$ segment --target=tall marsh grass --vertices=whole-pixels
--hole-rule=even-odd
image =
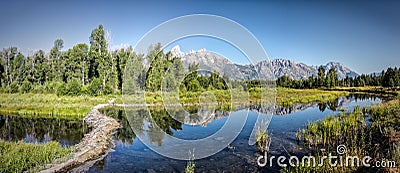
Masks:
[[[38,166],[46,164],[52,163],[54,159],[59,158],[66,156],[71,153],[74,149],[74,147],[64,148],[57,142],[51,142],[43,144],[35,144],[25,143],[21,141],[19,142],[10,142],[0,141],[0,172],[37,172]]]
[[[296,140],[303,136],[304,145],[308,147],[312,153],[320,153],[321,149],[327,152],[336,152],[335,150],[338,145],[344,144],[349,149],[344,155],[351,156],[357,156],[362,159],[365,155],[373,158],[373,162],[384,159],[393,160],[399,163],[400,159],[400,98],[398,97],[395,99],[380,105],[374,105],[370,107],[361,109],[356,106],[352,112],[348,112],[342,113],[336,116],[328,116],[321,120],[309,123],[306,128],[297,132]],[[368,168],[343,167],[328,167],[322,170],[315,168],[300,166],[302,167],[288,168],[283,172],[312,172],[316,171],[331,172],[347,172],[358,171],[398,172],[399,168],[369,168],[371,170],[365,170]],[[371,123],[367,124],[365,119],[368,115],[371,119]]]
[[[261,128],[261,125],[259,125],[256,134],[256,145],[260,152],[264,153],[265,152],[269,152],[269,148],[271,143],[271,138],[269,134],[267,129],[265,129]]]

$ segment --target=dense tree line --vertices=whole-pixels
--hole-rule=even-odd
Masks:
[[[0,55],[0,83],[3,92],[7,92],[14,93],[18,92],[25,93],[29,92],[48,93],[56,93],[62,95],[78,95],[83,93],[93,95],[107,94],[117,92],[121,89],[122,85],[123,69],[128,58],[138,58],[132,48],[129,48],[111,51],[108,43],[106,39],[103,26],[101,24],[93,30],[90,36],[90,45],[84,44],[78,44],[65,51],[60,51],[63,47],[63,40],[59,39],[54,41],[54,45],[47,55],[43,50],[34,51],[33,55],[24,56],[16,47],[4,48]]]
[[[337,74],[337,70],[334,68],[330,69],[326,74],[324,67],[320,66],[316,77],[311,76],[307,79],[296,80],[292,79],[287,76],[283,76],[278,78],[276,82],[278,86],[290,88],[296,88],[300,89],[311,88],[330,88],[338,86],[347,87],[377,86],[388,87],[396,87],[400,86],[400,71],[397,67],[393,68],[389,67],[386,71],[384,70],[378,75],[375,73],[367,75],[365,74],[360,75],[354,78],[348,77],[343,79],[339,79]]]
[[[0,57],[0,78],[1,92],[14,93],[56,93],[59,95],[78,95],[85,94],[94,96],[99,95],[117,93],[121,93],[124,85],[128,85],[135,84],[141,88],[151,92],[160,91],[163,79],[169,88],[178,88],[183,91],[198,91],[204,89],[226,89],[228,80],[225,76],[222,78],[217,74],[213,73],[207,76],[198,74],[199,64],[190,64],[189,69],[189,74],[185,77],[184,65],[180,58],[173,57],[170,52],[164,54],[160,44],[151,46],[147,56],[138,55],[134,52],[132,47],[115,50],[111,50],[109,41],[106,37],[106,32],[101,24],[97,28],[93,29],[89,38],[90,45],[83,43],[78,44],[67,50],[62,51],[64,44],[63,40],[57,38],[54,42],[54,45],[47,54],[42,50],[38,50],[31,55],[25,56],[15,47],[4,48],[1,52]],[[151,63],[147,70],[144,66],[145,59]],[[124,81],[124,73],[133,77]],[[126,65],[130,65],[129,70],[125,71]],[[180,86],[179,80],[184,80]],[[126,92],[135,92],[127,89]]]
[[[190,91],[209,90],[217,89],[220,90],[225,90],[229,88],[228,84],[230,81],[226,75],[225,74],[221,76],[220,74],[216,72],[200,71],[200,75],[197,70],[200,68],[199,64],[193,63],[195,64],[189,64],[189,73],[185,78],[181,84],[180,88],[184,90]]]
[[[389,67],[386,71],[384,70],[378,75],[374,73],[369,75],[367,75],[363,74],[355,78],[350,78],[346,77],[346,78],[340,81],[341,86],[375,86],[392,87],[396,87],[400,86],[400,69],[396,67],[394,68]]]

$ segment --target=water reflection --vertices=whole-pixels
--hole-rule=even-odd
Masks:
[[[135,127],[141,135],[146,131],[148,132],[148,137],[151,143],[158,146],[162,145],[164,137],[164,133],[160,133],[160,129],[167,134],[173,136],[183,139],[200,139],[206,137],[216,131],[223,126],[223,123],[218,123],[214,121],[228,117],[230,109],[221,106],[213,111],[203,107],[186,107],[185,110],[188,111],[169,109],[167,112],[164,108],[151,107],[148,112],[142,109],[129,108],[125,110],[121,108],[108,107],[100,111],[103,113],[118,120],[122,127],[118,129],[114,136],[119,142],[123,143],[132,144],[136,136],[131,127]],[[378,103],[380,102],[380,98],[374,96],[362,94],[355,94],[338,98],[324,102],[305,104],[295,104],[288,106],[275,106],[266,108],[262,108],[258,105],[250,106],[250,110],[254,112],[259,112],[276,115],[283,115],[292,114],[299,111],[303,111],[309,108],[318,108],[319,112],[324,112],[328,110],[333,113],[333,112],[341,110],[347,110],[352,107],[352,103],[356,103],[361,101],[368,100]],[[198,133],[203,135],[195,135],[197,138],[185,136],[180,132],[183,128],[190,129],[196,129]],[[149,112],[152,116],[152,120],[147,119]],[[130,117],[126,116],[125,111],[127,111]],[[208,131],[202,134],[201,130]],[[213,122],[211,127],[207,126]],[[169,116],[173,113],[173,117]]]
[[[51,141],[56,141],[60,142],[64,146],[70,146],[79,143],[83,137],[89,130],[87,126],[81,121],[76,121],[45,118],[24,118],[13,116],[4,115],[0,115],[0,139],[6,141],[21,141],[32,143],[43,143]]]
[[[186,164],[186,161],[180,161],[161,156],[151,150],[136,137],[130,126],[138,127],[140,133],[144,133],[144,131],[152,131],[152,128],[157,128],[154,123],[169,135],[179,138],[192,140],[199,139],[209,136],[219,130],[226,123],[229,112],[222,109],[217,109],[211,114],[201,110],[202,113],[188,118],[184,112],[176,112],[177,116],[172,119],[164,109],[151,109],[153,121],[146,119],[147,111],[142,110],[128,109],[130,115],[137,116],[133,119],[129,120],[130,117],[125,116],[123,109],[106,108],[103,112],[113,112],[109,116],[117,117],[122,125],[115,136],[116,147],[114,148],[115,152],[111,153],[103,160],[99,162],[88,171],[91,172],[182,172]],[[299,152],[296,143],[295,135],[297,130],[304,127],[307,123],[321,119],[330,114],[334,114],[339,113],[339,110],[352,110],[354,106],[365,106],[380,103],[380,98],[369,96],[352,95],[347,97],[340,97],[336,99],[321,103],[302,104],[292,105],[288,107],[282,107],[278,106],[261,109],[258,105],[251,106],[249,116],[243,129],[235,140],[230,144],[238,148],[233,152],[227,150],[223,150],[214,155],[196,161],[196,171],[201,172],[210,172],[211,170],[215,172],[261,172],[270,171],[279,172],[280,168],[258,168],[256,162],[256,154],[258,151],[256,147],[248,145],[248,141],[258,116],[258,112],[274,113],[269,129],[273,138],[271,146],[271,153],[274,155],[285,155]],[[165,134],[155,133],[149,133],[149,140],[155,145],[170,145]],[[191,112],[198,112],[198,108],[192,108]],[[126,145],[126,141],[129,141],[129,145]]]
[[[323,112],[327,110],[333,111],[344,110],[348,110],[348,107],[351,106],[351,102],[363,101],[370,100],[374,102],[376,102],[375,101],[379,103],[381,100],[378,96],[365,94],[352,94],[348,96],[339,97],[335,99],[329,100],[324,102],[320,102],[305,104],[294,104],[286,106],[281,106],[277,105],[265,108],[262,108],[258,105],[254,105],[250,107],[251,110],[257,112],[261,112],[269,114],[278,115],[282,115],[291,114],[296,112],[305,110],[312,107],[318,107],[319,111]]]

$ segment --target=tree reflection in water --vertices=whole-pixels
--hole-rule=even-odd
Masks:
[[[101,110],[101,112],[105,114],[118,120],[122,127],[118,129],[114,136],[118,141],[125,143],[132,144],[134,139],[136,138],[136,135],[132,129],[133,126],[141,136],[145,130],[148,132],[149,141],[153,144],[160,146],[163,142],[164,137],[165,133],[172,136],[174,135],[172,130],[182,130],[182,124],[195,125],[199,124],[204,126],[216,118],[222,118],[227,116],[228,114],[224,111],[220,109],[212,112],[202,107],[185,107],[186,111],[181,109],[171,109],[167,111],[161,107],[151,107],[148,111],[143,109],[127,108],[126,110],[120,107],[108,107]],[[146,117],[149,117],[150,112],[152,119],[150,120]],[[125,111],[128,113],[126,115]],[[222,115],[215,117],[217,115]],[[169,116],[172,114],[173,116]]]
[[[149,107],[148,110],[136,108],[126,108],[126,110],[122,107],[107,107],[100,111],[105,114],[118,120],[121,126],[116,132],[114,137],[121,142],[124,143],[132,144],[137,135],[133,132],[132,127],[136,129],[140,136],[142,136],[146,130],[150,142],[155,145],[162,145],[165,133],[169,135],[173,136],[173,130],[182,130],[182,125],[185,124],[194,126],[198,125],[206,127],[206,125],[214,120],[223,118],[228,116],[230,111],[233,111],[230,105],[219,105],[216,109],[205,106],[188,106],[183,109],[168,109],[168,112],[162,107]],[[318,107],[321,112],[323,112],[327,109],[334,111],[337,111],[342,108],[353,100],[363,99],[375,99],[375,97],[368,95],[362,95],[358,94],[356,95],[352,95],[345,97],[339,97],[335,99],[324,102],[305,104],[298,105],[300,104],[289,105],[289,107],[281,107],[277,106],[266,109],[267,112],[276,115],[280,115],[289,114],[298,111],[304,110],[310,107]],[[251,111],[258,110],[260,106],[254,105],[249,107]],[[151,120],[147,119],[151,113]],[[239,107],[241,110],[247,107]],[[126,111],[129,114],[125,114]]]
[[[75,121],[58,119],[46,118],[24,118],[13,116],[4,115],[0,115],[0,139],[6,141],[21,141],[32,143],[43,143],[51,141],[56,141],[60,142],[64,146],[70,146],[79,143],[83,137],[90,129],[81,121]]]

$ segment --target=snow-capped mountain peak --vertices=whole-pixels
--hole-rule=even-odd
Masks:
[[[180,46],[179,45],[175,45],[177,46],[174,46],[171,50],[172,55],[176,57],[181,57],[181,58],[185,56],[186,54],[180,50]]]

